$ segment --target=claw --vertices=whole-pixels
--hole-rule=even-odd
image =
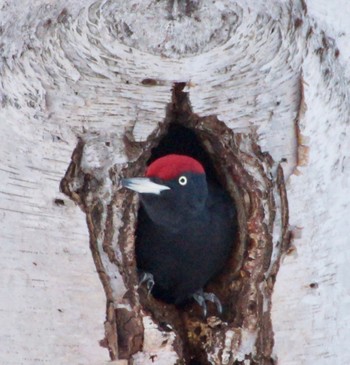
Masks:
[[[205,301],[204,294],[203,290],[202,289],[193,294],[193,297],[198,304],[202,307],[203,311],[203,314],[205,318],[207,315],[207,306]]]
[[[220,313],[218,314],[222,314],[222,306],[220,301],[217,296],[213,293],[207,293],[202,290],[204,289],[199,290],[193,294],[193,297],[196,301],[203,309],[203,314],[205,318],[207,315],[207,308],[206,301],[209,301],[215,304],[218,312]]]
[[[142,272],[139,278],[139,286],[140,286],[144,283],[146,283],[146,286],[148,294],[147,295],[149,296],[155,284],[154,278],[153,274],[146,272]]]

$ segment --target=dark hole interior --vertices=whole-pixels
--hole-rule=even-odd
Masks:
[[[204,365],[204,363],[196,359],[192,359],[191,361],[190,359],[189,365]]]
[[[207,179],[219,183],[213,164],[208,154],[202,146],[200,140],[194,131],[179,124],[171,123],[165,136],[161,140],[158,145],[152,149],[151,156],[148,161],[148,165],[160,157],[170,154],[181,154],[190,156],[201,162],[206,171]]]

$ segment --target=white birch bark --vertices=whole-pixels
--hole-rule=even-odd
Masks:
[[[140,155],[130,156],[123,141],[126,132],[137,142],[144,142],[164,120],[174,82],[185,82],[193,113],[201,117],[215,116],[234,132],[252,138],[274,161],[272,174],[281,160],[287,187],[292,244],[279,269],[272,299],[273,357],[281,364],[350,364],[348,341],[350,334],[349,240],[350,232],[350,158],[349,115],[350,7],[345,0],[327,1],[194,1],[190,8],[184,2],[140,1],[58,1],[0,0],[1,107],[0,112],[0,328],[0,364],[105,364],[109,359],[108,351],[97,343],[105,336],[106,296],[92,260],[85,214],[68,198],[59,191],[59,185],[71,161],[71,155],[81,137],[85,143],[81,166],[84,172],[104,182],[98,192],[107,205],[112,201],[117,188],[106,178],[113,167],[117,175]],[[145,337],[142,349],[132,356],[135,364],[173,364],[178,358],[173,331],[168,334],[166,346],[162,346],[164,334],[150,317],[142,314]],[[231,363],[255,354],[255,332],[245,328],[240,335],[241,345],[234,353],[235,332],[226,333],[225,349],[209,355],[211,363]],[[130,308],[122,299],[127,289],[115,266],[105,258],[102,263],[108,276],[115,308]],[[275,250],[272,263],[278,266],[279,221],[274,221],[273,240]],[[115,232],[122,226],[121,206],[115,205]],[[276,212],[281,210],[276,197]],[[252,167],[251,176],[259,177]]]

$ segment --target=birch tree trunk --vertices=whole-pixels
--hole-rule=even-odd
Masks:
[[[0,276],[0,364],[105,364],[112,360],[117,364],[334,364],[349,364],[350,309],[349,262],[350,211],[349,62],[350,5],[345,1],[228,1],[74,0],[57,1],[1,0],[0,5],[1,104],[0,117],[0,240],[1,271]],[[173,125],[193,131],[215,169],[215,173],[237,205],[239,230],[231,258],[224,272],[208,286],[223,302],[226,311],[221,318],[212,312],[204,319],[195,303],[179,308],[156,301],[138,287],[134,254],[134,243],[138,204],[137,197],[121,188],[120,178],[142,174],[153,153],[164,153],[164,140],[170,140],[170,150],[177,147],[171,132]]]

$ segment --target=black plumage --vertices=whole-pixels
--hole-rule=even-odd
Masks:
[[[177,155],[169,155],[157,160],[148,170],[146,181],[150,181],[165,189],[158,193],[140,192],[141,206],[139,211],[136,235],[136,254],[137,266],[140,271],[152,274],[154,279],[152,294],[157,298],[170,303],[181,304],[187,300],[196,292],[204,287],[208,281],[222,270],[231,252],[235,233],[235,209],[230,197],[222,187],[213,182],[207,182],[205,173],[201,169],[198,162],[185,156]],[[141,190],[130,184],[134,179],[125,180],[124,186],[137,191]],[[168,161],[170,165],[165,168],[161,167]],[[159,160],[163,161],[157,165]]]

